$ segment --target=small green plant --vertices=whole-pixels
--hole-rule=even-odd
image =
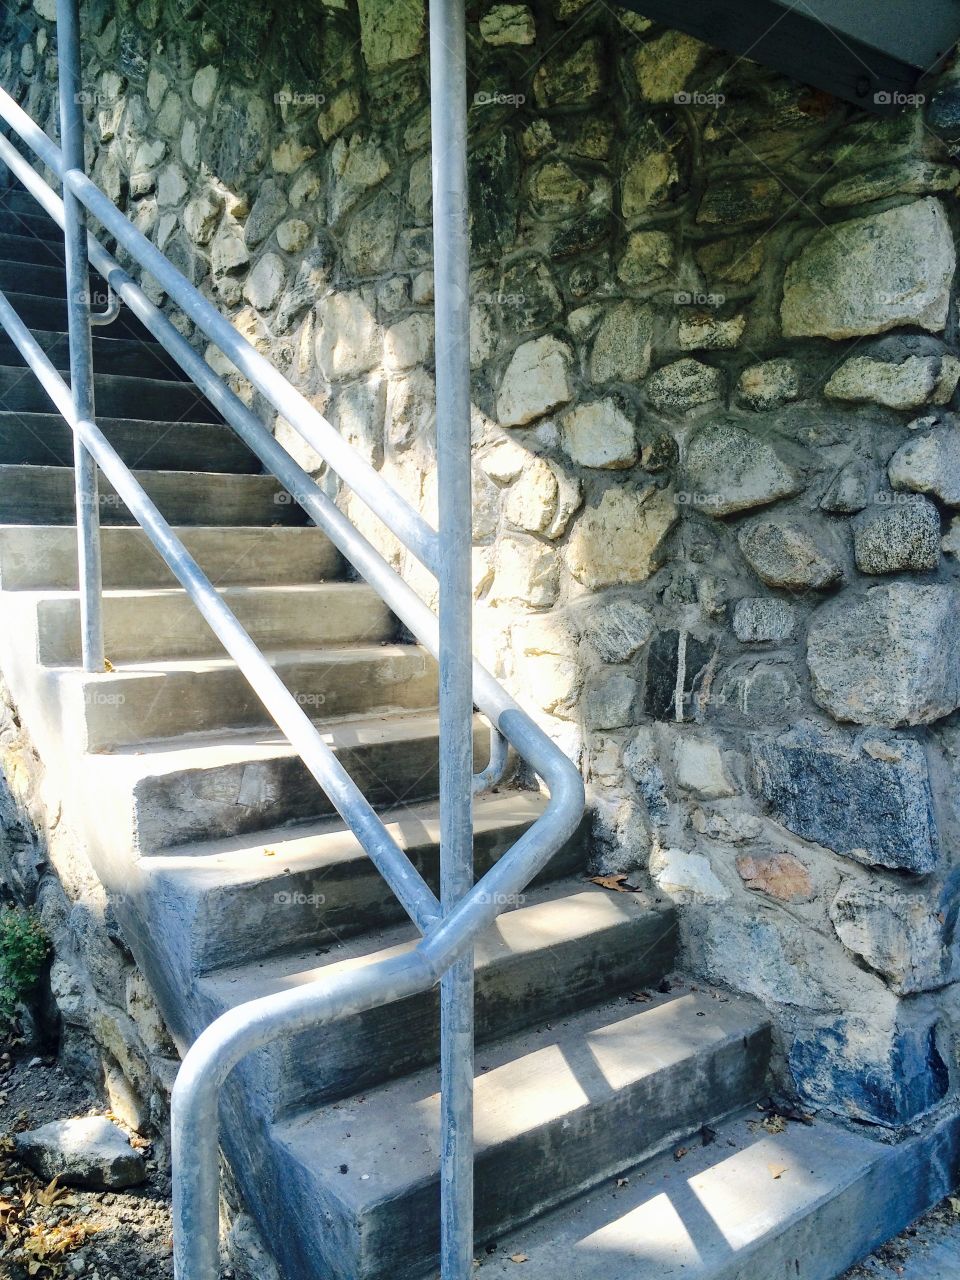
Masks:
[[[49,942],[36,915],[32,912],[13,907],[0,911],[0,1026],[15,1024],[19,1007],[35,988],[49,950]]]

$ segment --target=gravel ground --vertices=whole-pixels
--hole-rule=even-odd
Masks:
[[[120,1192],[49,1188],[14,1158],[10,1134],[50,1121],[88,1114],[107,1114],[92,1092],[49,1059],[12,1057],[4,1053],[0,1059],[0,1275],[5,1280],[70,1280],[168,1280],[173,1276],[169,1186],[146,1147],[148,1181],[138,1188]]]
[[[5,1280],[169,1280],[173,1276],[169,1182],[146,1149],[148,1180],[142,1187],[122,1192],[98,1192],[76,1189],[50,1190],[15,1159],[10,1134],[54,1120],[87,1114],[107,1114],[91,1091],[48,1058],[14,1058],[6,1052],[0,1056],[0,1277]],[[844,1280],[960,1280],[960,1199],[948,1199],[900,1236],[844,1275]],[[38,1270],[29,1270],[30,1259],[40,1264]],[[26,1259],[23,1255],[24,1244],[30,1245]]]

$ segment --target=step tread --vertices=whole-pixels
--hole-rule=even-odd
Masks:
[[[483,1257],[483,1275],[517,1277],[515,1257],[524,1256],[522,1274],[526,1280],[687,1280],[770,1280],[787,1275],[814,1278],[837,1275],[871,1247],[869,1214],[844,1214],[841,1220],[853,1238],[847,1247],[840,1234],[816,1229],[815,1213],[861,1181],[897,1150],[818,1120],[812,1127],[792,1122],[783,1133],[772,1135],[758,1128],[756,1110],[742,1111],[716,1127],[716,1139],[705,1147],[697,1141],[679,1162],[669,1153],[637,1167],[623,1186],[610,1182],[500,1240],[494,1253]],[[802,1225],[810,1218],[801,1238],[772,1257],[773,1242]]]
[[[142,661],[125,660],[114,663],[114,670],[106,673],[83,672],[73,665],[62,665],[49,668],[56,674],[79,678],[82,683],[95,687],[136,681],[144,676],[171,675],[201,676],[207,673],[238,670],[237,663],[227,655]],[[307,648],[277,648],[260,650],[272,667],[326,664],[331,667],[352,665],[358,662],[373,662],[382,658],[416,658],[422,661],[429,657],[420,646],[412,643],[366,644],[347,641],[342,644]]]
[[[704,991],[690,989],[655,998],[641,1007],[618,1000],[489,1046],[478,1055],[475,1089],[475,1149],[477,1158],[554,1123],[566,1128],[573,1114],[590,1112],[636,1082],[673,1071],[679,1062],[743,1040],[768,1025],[766,1016],[750,1001],[730,998],[723,1003]],[[337,1197],[357,1220],[376,1205],[388,1204],[437,1180],[439,1155],[439,1099],[437,1070],[428,1069],[350,1099],[289,1118],[277,1124],[277,1137],[293,1158],[333,1188]],[[340,1171],[346,1152],[350,1154],[347,1173]]]
[[[255,840],[248,835],[223,838],[182,846],[175,852],[150,858],[150,868],[162,874],[184,875],[191,883],[227,887],[259,882],[283,871],[331,870],[348,862],[367,863],[367,856],[352,833],[336,817],[294,827],[279,827],[258,832]],[[473,829],[476,834],[507,826],[526,826],[539,818],[548,802],[538,791],[509,791],[502,794],[490,794],[475,798]],[[404,850],[440,839],[439,806],[435,801],[385,811],[380,815],[390,834]],[[273,851],[269,865],[264,862],[264,849]]]

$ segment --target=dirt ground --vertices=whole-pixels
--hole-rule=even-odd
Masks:
[[[143,1186],[122,1192],[100,1192],[70,1188],[49,1188],[14,1158],[10,1134],[54,1120],[89,1114],[107,1114],[92,1092],[49,1059],[22,1057],[14,1060],[8,1052],[0,1056],[0,1276],[5,1280],[65,1280],[168,1280],[173,1275],[169,1183],[158,1171],[149,1147],[144,1149],[149,1176]]]
[[[10,1134],[54,1120],[87,1114],[107,1114],[90,1089],[66,1073],[54,1059],[0,1054],[0,1280],[170,1280],[173,1274],[169,1182],[146,1147],[148,1179],[141,1187],[121,1192],[49,1188],[14,1158]],[[866,1261],[845,1274],[845,1280],[960,1280],[960,1199],[949,1199]],[[232,1274],[226,1268],[222,1274],[225,1280]]]

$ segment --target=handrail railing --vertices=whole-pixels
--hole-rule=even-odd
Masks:
[[[387,1003],[444,981],[444,1105],[441,1268],[443,1280],[466,1280],[472,1269],[472,1025],[472,948],[477,938],[577,829],[585,805],[582,779],[574,765],[479,663],[469,658],[469,623],[450,641],[464,571],[446,560],[446,542],[227,321],[120,212],[1,88],[0,115],[59,179],[66,199],[62,201],[8,140],[0,136],[0,157],[67,234],[68,244],[83,244],[82,227],[70,229],[78,205],[90,212],[408,549],[441,581],[441,621],[203,359],[91,233],[85,238],[88,260],[259,458],[441,665],[442,906],[284,685],[98,427],[68,387],[1,292],[0,321],[73,431],[78,447],[102,469],[423,934],[412,953],[350,975],[245,1004],[221,1017],[203,1032],[184,1058],[172,1096],[176,1268],[177,1280],[216,1280],[218,1265],[219,1166],[218,1105],[220,1087],[237,1061],[282,1033]],[[435,102],[434,170],[438,305],[448,328],[438,336],[438,433],[455,432],[470,398],[463,360],[466,340],[465,48],[461,0],[437,0],[431,7],[431,75],[434,87],[465,101],[445,118]],[[475,792],[494,784],[505,772],[508,742],[530,765],[550,793],[544,812],[473,887],[462,823],[469,809],[471,764],[442,776],[445,744],[463,755],[471,713],[471,699],[491,723],[491,764],[472,781]],[[441,533],[464,531],[464,474],[469,542],[469,420],[466,433],[439,450],[459,491],[441,503]],[[71,86],[80,83],[75,0],[57,0],[60,72]],[[71,324],[71,370],[77,341],[89,341],[89,313],[85,338]]]

